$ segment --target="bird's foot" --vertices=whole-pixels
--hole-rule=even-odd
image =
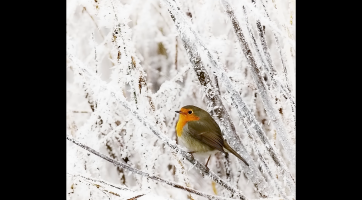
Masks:
[[[191,155],[192,159],[194,159],[193,153],[197,152],[195,151],[189,151],[191,152],[187,152]]]
[[[209,172],[210,171],[208,167],[207,168],[207,164],[206,166],[205,164],[206,172]]]

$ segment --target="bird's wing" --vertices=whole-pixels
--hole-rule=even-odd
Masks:
[[[224,152],[223,145],[223,138],[220,130],[215,121],[215,125],[214,123],[204,123],[206,122],[201,123],[198,121],[189,121],[184,127],[184,131],[186,131],[191,137],[204,143],[209,146],[222,152]]]

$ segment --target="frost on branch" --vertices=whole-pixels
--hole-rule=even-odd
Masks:
[[[151,176],[151,175],[147,173],[134,168],[126,164],[122,163],[120,163],[108,157],[81,143],[75,140],[70,138],[67,135],[67,140],[68,140],[88,151],[106,160],[115,165],[133,173],[140,175],[143,177],[166,184],[179,189],[185,190],[192,193],[205,197],[209,199],[224,199],[226,198],[219,197],[212,195],[205,194],[201,192],[194,190],[190,188],[179,185],[170,181],[165,180],[160,178],[156,176]],[[106,183],[106,185],[119,189],[124,190],[128,190],[128,189],[117,187]],[[81,176],[80,176],[87,180],[92,180],[92,179]],[[95,184],[94,184],[98,189],[100,185]],[[112,194],[118,196],[120,196],[113,192]],[[245,197],[241,196],[241,199],[245,199]],[[96,181],[99,182],[104,183],[104,181]]]
[[[274,77],[276,74],[276,72],[271,62],[271,59],[268,51],[269,51],[264,38],[264,34],[261,29],[260,21],[258,19],[257,22],[257,27],[263,49],[265,55],[262,56],[257,43],[254,37],[252,32],[251,27],[249,24],[245,7],[243,7],[244,14],[246,19],[246,23],[248,31],[253,41],[254,46],[257,51],[257,54],[261,64],[264,69],[270,73],[270,79],[272,80],[274,87],[278,88],[278,84]],[[284,162],[275,152],[275,151],[270,144],[270,143],[266,138],[262,141],[265,142],[268,150],[273,158],[273,159],[278,166],[282,168],[283,174],[283,176],[287,176],[287,180],[289,189],[295,194],[295,182],[292,176],[286,166]],[[263,59],[267,59],[268,65],[266,65]],[[283,94],[288,91],[283,90]],[[290,92],[287,93],[290,95]],[[266,166],[265,164],[266,168],[269,168]]]
[[[140,114],[137,110],[137,108],[132,108],[128,102],[124,99],[123,95],[119,95],[113,87],[109,85],[107,86],[103,81],[99,80],[98,76],[93,72],[86,69],[81,65],[77,59],[70,55],[69,57],[72,62],[77,64],[75,64],[79,71],[83,72],[84,76],[88,77],[90,82],[99,82],[99,88],[103,94],[109,94],[105,95],[116,100],[116,102],[123,106],[132,116],[131,117],[136,119],[140,122],[161,140],[164,144],[168,146],[173,153],[175,152],[181,154],[183,158],[187,159],[193,166],[199,169],[202,175],[207,176],[220,185],[231,192],[232,192],[233,196],[237,196],[241,198],[241,199],[245,199],[244,195],[239,191],[234,188],[228,183],[223,180],[211,171],[206,169],[206,167],[196,160],[189,154],[185,151],[180,148],[180,147],[163,135],[157,126],[148,120],[146,116]],[[111,158],[106,158],[102,155],[94,150],[84,145],[80,145],[80,146],[93,153],[115,164],[115,163]],[[117,162],[116,166],[122,167],[130,170],[130,166],[119,164]]]
[[[192,63],[195,72],[206,96],[209,101],[208,104],[214,108],[214,112],[221,122],[226,128],[226,132],[232,132],[234,133],[233,137],[235,138],[239,137],[235,134],[235,130],[228,115],[225,111],[225,109],[220,98],[211,82],[210,78],[205,69],[202,62],[199,54],[197,48],[194,43],[195,39],[194,40],[195,35],[191,34],[189,28],[185,25],[183,25],[184,21],[176,20],[183,17],[176,13],[178,12],[170,2],[170,15],[179,31],[182,39],[184,47],[188,54],[190,62]],[[255,165],[253,170],[248,170],[246,166],[243,163],[244,170],[249,172],[246,173],[249,179],[253,181],[258,190],[262,196],[267,196],[268,191],[263,191],[267,188],[264,178],[258,174]],[[239,141],[239,139],[230,140],[230,135],[226,135],[227,140],[233,147],[237,142],[238,146],[243,147]],[[249,156],[244,151],[240,151],[239,148],[235,148],[235,150],[241,152],[240,154],[246,159],[248,163],[252,163],[252,160],[249,160]],[[253,166],[253,164],[250,165]]]
[[[270,97],[263,81],[263,79],[260,75],[260,69],[256,65],[255,61],[243,34],[242,30],[241,30],[238,22],[229,4],[225,0],[221,0],[225,9],[231,20],[236,34],[243,49],[243,53],[248,60],[250,64],[252,73],[257,86],[258,86],[259,93],[262,98],[266,112],[271,118],[273,123],[277,130],[277,132],[280,136],[281,142],[289,157],[289,159],[295,167],[295,152],[287,135],[286,134],[285,129],[281,121],[280,116],[276,114],[276,110],[273,105],[271,101]]]
[[[281,136],[264,107],[258,85],[254,83],[253,74],[228,16],[219,1],[189,1],[128,0],[114,1],[74,0],[67,3],[67,135],[112,160],[101,159],[71,142],[67,142],[67,198],[72,199],[201,199],[216,198],[221,199],[234,198],[259,199],[266,196],[272,199],[292,199],[294,194],[295,175],[279,140]],[[294,56],[295,50],[293,28],[288,21],[294,19],[292,1],[287,2],[277,1],[242,1],[230,0],[242,28],[248,27],[246,41],[261,72],[269,76],[264,83],[287,134],[295,144],[295,121],[288,90],[293,91]],[[220,126],[231,146],[251,163],[251,167],[247,168],[233,155],[226,157],[222,154],[212,155],[208,166],[210,171],[204,169],[205,160],[195,155],[195,161],[187,160],[187,149],[177,144],[175,128],[179,116],[174,111],[190,104],[198,106],[210,112]],[[130,168],[139,170],[149,176],[130,172]],[[270,56],[270,63],[266,58],[267,50]],[[170,11],[175,18],[175,23],[170,16]],[[158,177],[157,181],[148,177]],[[121,165],[113,165],[113,161]]]

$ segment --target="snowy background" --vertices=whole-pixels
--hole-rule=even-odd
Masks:
[[[238,0],[67,0],[66,28],[67,46],[67,109],[66,113],[67,119],[67,199],[226,199],[230,198],[253,199],[295,199],[295,43],[295,1],[269,0],[242,1]],[[208,111],[220,125],[225,138],[234,149],[248,161],[250,167],[246,166],[231,154],[227,157],[220,153],[213,154],[208,165],[210,172],[204,169],[207,157],[195,154],[195,161],[184,152],[188,150],[177,144],[175,127],[179,116],[175,111],[186,105],[194,105]],[[108,161],[84,149],[88,147],[111,159]],[[87,146],[83,148],[75,143]],[[115,167],[114,162],[120,163]]]

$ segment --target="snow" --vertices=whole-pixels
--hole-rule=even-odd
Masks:
[[[234,0],[206,1],[151,0],[147,1],[137,0],[104,1],[100,0],[73,0],[67,2],[67,140],[67,199],[127,199],[135,197],[139,199],[191,199],[230,199],[239,195],[243,199],[261,199],[263,194],[268,199],[295,199],[295,27],[295,1],[258,1],[254,3]],[[213,154],[208,165],[209,171],[204,168],[206,160],[195,153],[193,160],[187,153],[187,149],[176,142],[175,128],[178,118],[176,111],[186,105],[194,105],[207,110],[220,126],[225,138],[234,149],[248,161],[250,168],[231,155],[227,160],[222,154]],[[259,72],[253,71],[250,59],[254,59]],[[240,42],[248,43],[251,54],[247,52]],[[239,22],[240,29],[235,31],[232,20]],[[264,37],[260,37],[260,30],[265,27]],[[235,14],[230,16],[224,6]],[[216,194],[211,182],[216,182]],[[259,75],[267,78],[256,81]]]

